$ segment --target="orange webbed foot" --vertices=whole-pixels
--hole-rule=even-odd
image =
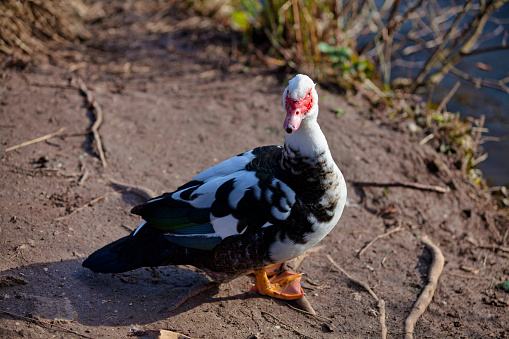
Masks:
[[[287,271],[277,274],[273,272],[274,264],[266,268],[255,270],[254,273],[256,280],[256,284],[251,289],[251,291],[257,291],[261,294],[280,299],[287,300],[293,300],[303,298],[304,293],[301,287],[300,282],[302,275],[293,272]],[[268,279],[267,274],[271,274],[272,271],[272,278]],[[279,265],[276,269],[280,268],[281,264],[276,264]],[[268,268],[270,272],[266,272]]]

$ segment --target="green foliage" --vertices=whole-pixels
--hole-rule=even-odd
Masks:
[[[335,47],[328,44],[324,42],[318,42],[318,49],[322,52],[327,54],[331,62],[333,67],[340,67],[342,66],[351,59],[353,52],[349,47],[345,46],[341,46]]]
[[[232,18],[234,26],[243,31],[248,29],[249,27],[249,21],[247,17],[245,12],[241,11],[234,11],[232,14]]]
[[[231,15],[232,23],[232,27],[237,30],[245,32],[249,32],[253,26],[258,28],[259,18],[263,9],[261,2],[256,0],[242,0],[238,1],[233,1],[232,4],[235,9]]]
[[[364,57],[359,57],[349,46],[332,46],[324,42],[319,42],[318,47],[319,51],[327,55],[328,59],[333,69],[339,69],[343,77],[348,77],[357,80],[370,79],[373,77],[374,65]]]

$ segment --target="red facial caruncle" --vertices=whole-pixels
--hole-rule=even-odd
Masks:
[[[290,134],[295,131],[300,127],[302,120],[308,112],[313,106],[313,102],[312,89],[310,89],[304,98],[300,100],[295,100],[291,98],[289,91],[287,93],[285,98],[285,102],[284,106],[287,113],[284,123],[284,128],[287,133]]]

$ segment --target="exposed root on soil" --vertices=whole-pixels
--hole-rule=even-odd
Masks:
[[[401,225],[401,220],[398,221],[399,225],[399,226],[383,234],[379,235],[369,242],[357,253],[357,257],[360,258],[369,247],[371,247],[374,243],[375,242],[380,239],[388,236],[399,231],[404,230],[402,229],[406,228]]]
[[[53,220],[58,221],[59,221],[67,218],[81,211],[90,206],[92,206],[96,203],[106,198],[110,195],[112,194],[116,194],[118,192],[109,192],[96,198],[90,201],[82,206],[77,208],[73,210],[68,214],[57,218]]]
[[[146,200],[149,200],[155,197],[156,197],[156,193],[150,189],[143,186],[130,185],[116,180],[110,177],[109,179],[112,184],[123,191],[132,193],[137,195]]]
[[[171,305],[162,309],[157,313],[160,313],[158,314],[171,312],[177,309],[188,300],[195,296],[196,296],[210,289],[218,287],[221,284],[217,282],[208,282],[210,283],[205,283],[201,285],[194,286],[189,290],[187,294],[183,295],[180,299],[177,300]]]
[[[378,307],[380,311],[380,315],[379,319],[381,324],[381,338],[385,339],[387,335],[387,330],[385,318],[386,311],[385,310],[385,302],[383,299],[379,299],[378,297],[370,287],[367,283],[364,282],[353,277],[338,265],[332,257],[328,253],[326,256],[333,266],[346,276],[349,280],[364,288],[378,303]]]
[[[95,121],[90,129],[90,133],[92,133],[97,150],[97,152],[103,166],[103,167],[107,167],[101,139],[98,129],[103,121],[103,112],[101,107],[95,99],[91,91],[87,87],[81,78],[76,78],[79,87],[80,93],[84,96],[85,100],[86,107],[94,113],[95,117]]]
[[[405,321],[405,339],[413,339],[414,335],[414,328],[416,323],[419,318],[425,311],[432,299],[441,273],[444,266],[444,258],[440,248],[431,242],[427,236],[423,236],[422,241],[430,251],[432,256],[432,260],[428,276],[428,281],[419,297],[414,304],[412,309],[409,315]]]
[[[6,149],[5,150],[6,153],[26,146],[30,145],[47,140],[59,135],[65,130],[65,127],[61,127],[58,131],[48,134],[44,136],[33,139],[14,146],[12,146]]]
[[[402,187],[415,189],[427,191],[432,191],[442,193],[446,193],[450,192],[450,188],[448,187],[435,186],[431,185],[426,185],[417,183],[403,182],[366,182],[354,181],[353,184],[359,186],[365,186],[388,187]]]
[[[78,336],[89,339],[92,339],[92,337],[87,336],[75,331],[74,330],[63,327],[51,322],[40,319],[25,317],[25,316],[10,312],[0,309],[0,313],[1,313],[17,318],[22,319],[35,324],[40,325],[44,327],[53,327],[60,330],[77,335]]]
[[[378,305],[378,309],[379,307],[380,314],[379,318],[381,326],[381,337],[382,339],[386,339],[387,335],[386,319],[386,315],[385,302],[383,299],[380,299]]]
[[[362,287],[377,301],[379,301],[378,297],[373,291],[368,284],[364,282],[353,277],[338,265],[334,260],[329,254],[326,254],[326,256],[336,269],[337,269],[342,273],[350,280],[358,285]]]

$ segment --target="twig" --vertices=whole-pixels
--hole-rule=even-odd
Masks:
[[[382,339],[386,339],[387,335],[386,318],[385,320],[386,316],[385,301],[382,299],[380,299],[378,305],[378,307],[380,311],[380,318],[379,316],[381,327],[382,327],[381,331],[381,335]]]
[[[379,182],[364,182],[354,181],[353,184],[359,186],[365,186],[388,187],[401,187],[410,188],[427,191],[433,191],[441,193],[446,193],[450,192],[450,188],[446,187],[427,185],[417,183],[403,182],[385,182],[387,183]]]
[[[380,311],[380,318],[379,318],[382,329],[381,330],[381,335],[382,339],[385,339],[387,335],[387,330],[385,318],[386,316],[385,306],[385,302],[383,299],[379,299],[378,297],[369,286],[368,284],[353,277],[340,267],[328,253],[326,256],[336,269],[343,273],[348,279],[362,287],[378,302],[378,307]]]
[[[59,221],[67,218],[81,211],[89,206],[94,206],[92,205],[104,199],[109,195],[117,193],[118,192],[109,192],[105,194],[94,199],[90,201],[84,205],[73,210],[68,214],[61,217],[56,218],[55,221]]]
[[[87,339],[92,339],[92,337],[87,336],[80,333],[56,324],[39,319],[26,317],[18,314],[13,313],[3,310],[0,309],[0,313],[3,313],[9,315],[13,317],[19,318],[33,323],[45,325],[47,326],[51,326],[69,333],[71,333]]]
[[[437,154],[433,154],[432,156],[434,164],[442,171],[445,172],[445,173],[452,183],[454,185],[455,189],[460,191],[460,193],[462,192],[461,187],[458,182],[457,180],[449,168],[440,158]]]
[[[470,82],[476,86],[476,88],[482,86],[499,90],[509,94],[509,90],[503,80],[498,80],[487,78],[475,77],[466,72],[464,72],[455,67],[450,68],[450,73],[455,76],[463,79]]]
[[[145,199],[145,200],[149,200],[157,196],[156,195],[151,189],[141,186],[136,186],[130,185],[123,183],[111,178],[109,178],[110,182],[115,186],[119,188],[124,191],[133,193]]]
[[[83,173],[79,179],[77,183],[77,185],[82,185],[84,181],[88,178],[89,174],[90,173],[86,170],[88,169],[84,169]]]
[[[489,16],[507,1],[503,0],[494,0],[486,3],[486,5],[481,7],[477,14],[456,39],[452,40],[446,50],[447,52],[444,56],[441,52],[438,56],[439,60],[442,64],[441,68],[429,77],[427,81],[428,85],[436,84],[441,81],[446,74],[460,61],[462,57],[461,53],[468,53],[478,42]],[[468,2],[465,7],[465,8],[469,6]],[[454,22],[451,28],[455,27]]]
[[[413,339],[414,329],[416,323],[418,319],[425,311],[432,299],[441,273],[444,266],[444,258],[442,252],[436,245],[431,242],[427,236],[423,236],[422,241],[430,251],[432,256],[432,260],[428,276],[428,281],[419,297],[415,303],[409,315],[405,321],[405,339]]]
[[[378,297],[369,286],[364,282],[357,279],[353,277],[341,268],[328,253],[326,256],[328,259],[333,265],[333,266],[346,276],[348,279],[362,287],[377,301],[379,301]]]
[[[462,57],[463,56],[470,56],[478,54],[486,53],[490,53],[496,51],[509,49],[509,45],[502,45],[500,46],[492,46],[484,48],[480,48],[472,51],[466,52],[467,53],[461,52]]]
[[[460,21],[466,15],[474,1],[472,0],[468,0],[463,9],[455,18],[449,29],[443,38],[441,43],[435,50],[431,56],[430,56],[425,65],[419,72],[413,83],[410,87],[410,92],[414,92],[418,86],[420,86],[423,82],[424,78],[428,75],[429,71],[433,68],[440,59],[441,55],[442,57],[443,50],[450,39],[452,34]]]
[[[61,137],[64,138],[69,137],[73,137],[87,135],[91,133],[91,131],[90,129],[86,129],[86,130],[72,132],[70,133],[65,133],[61,134]]]
[[[443,108],[444,109],[446,105],[454,95],[461,84],[460,81],[458,81],[451,90],[444,98],[436,110],[437,112],[441,112]]]
[[[357,254],[357,257],[360,258],[365,251],[371,246],[373,245],[373,243],[380,239],[388,236],[399,231],[403,230],[405,228],[401,225],[401,221],[399,221],[399,226],[383,234],[377,236],[363,247]]]
[[[65,130],[64,126],[57,131],[38,138],[27,141],[22,143],[18,145],[12,146],[6,149],[5,148],[5,152],[9,152],[16,149],[20,148],[49,139],[59,135],[60,134]]]
[[[434,134],[432,133],[422,139],[421,141],[420,139],[419,145],[421,145],[421,146],[425,144],[434,137]]]
[[[107,167],[101,139],[98,129],[103,121],[103,112],[101,107],[87,87],[81,78],[77,78],[77,82],[81,93],[85,98],[87,108],[95,112],[95,121],[91,127],[90,131],[93,135],[94,140],[96,144],[98,154],[101,161],[103,167]]]
[[[477,150],[478,150],[485,122],[485,115],[483,114],[482,113],[477,123],[479,130],[478,128],[478,132],[475,137],[474,144],[474,151],[477,155]]]
[[[484,161],[488,158],[488,153],[486,153],[477,158],[472,160],[471,165],[473,167],[477,166],[480,163]]]

